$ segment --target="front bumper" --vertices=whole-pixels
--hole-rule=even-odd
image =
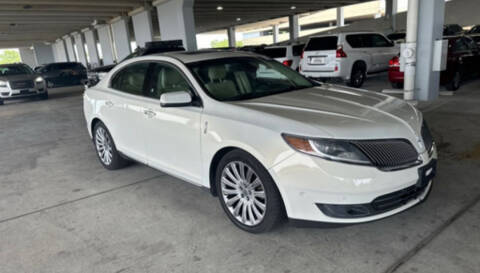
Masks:
[[[47,92],[46,88],[42,87],[35,87],[37,88],[33,88],[18,90],[4,89],[0,90],[0,100],[10,100],[19,99],[38,96],[45,94]]]
[[[270,169],[270,173],[276,182],[284,202],[288,217],[295,220],[345,224],[366,222],[380,219],[403,211],[422,201],[427,195],[430,189],[435,170],[431,170],[437,156],[435,150],[430,158],[427,152],[421,155],[423,163],[418,166],[396,171],[382,171],[374,167],[348,164],[330,161],[308,155],[297,153]],[[421,177],[427,168],[431,176]]]

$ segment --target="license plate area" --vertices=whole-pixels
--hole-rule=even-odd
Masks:
[[[309,57],[309,64],[314,65],[325,65],[326,63],[326,56],[311,56],[313,57]]]

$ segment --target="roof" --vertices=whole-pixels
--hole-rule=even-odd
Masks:
[[[205,50],[195,51],[172,52],[157,54],[153,54],[159,56],[168,56],[179,60],[184,63],[191,63],[208,60],[215,59],[237,57],[261,57],[263,56],[253,53],[249,52],[237,51],[226,51]]]

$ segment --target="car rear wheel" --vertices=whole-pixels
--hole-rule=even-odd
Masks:
[[[238,227],[248,232],[255,233],[260,233],[268,231],[275,227],[284,217],[283,201],[277,188],[273,180],[266,169],[253,157],[247,153],[239,150],[235,150],[225,155],[219,163],[216,173],[216,184],[218,196],[222,207],[231,221]]]
[[[2,100],[0,100],[0,105],[4,105],[4,101]]]
[[[450,91],[455,91],[459,89],[460,88],[461,80],[461,75],[460,71],[456,71],[451,81],[446,85],[446,89]]]
[[[48,92],[46,92],[42,94],[38,97],[42,100],[47,100],[49,97]]]
[[[125,167],[128,163],[128,161],[120,155],[116,148],[115,144],[111,135],[106,127],[102,122],[98,122],[94,127],[93,134],[93,139],[98,158],[99,158],[100,162],[106,169],[113,170],[119,169]]]
[[[365,80],[366,76],[366,71],[364,67],[364,66],[359,63],[357,63],[353,66],[350,78],[350,80],[348,83],[349,86],[357,88],[360,88],[363,84]]]

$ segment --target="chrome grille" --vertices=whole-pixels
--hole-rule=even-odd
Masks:
[[[360,150],[370,159],[373,165],[383,170],[395,170],[405,168],[419,163],[418,153],[411,143],[407,140],[401,139],[390,139],[388,140],[380,140],[358,141],[353,141],[352,144],[356,146]]]
[[[429,153],[430,156],[433,151],[432,149],[434,141],[430,131],[425,121],[424,121],[422,125],[421,132],[422,138],[426,149]]]
[[[34,86],[34,82],[31,80],[23,80],[21,81],[11,81],[10,84],[11,89],[24,89],[33,88]]]

